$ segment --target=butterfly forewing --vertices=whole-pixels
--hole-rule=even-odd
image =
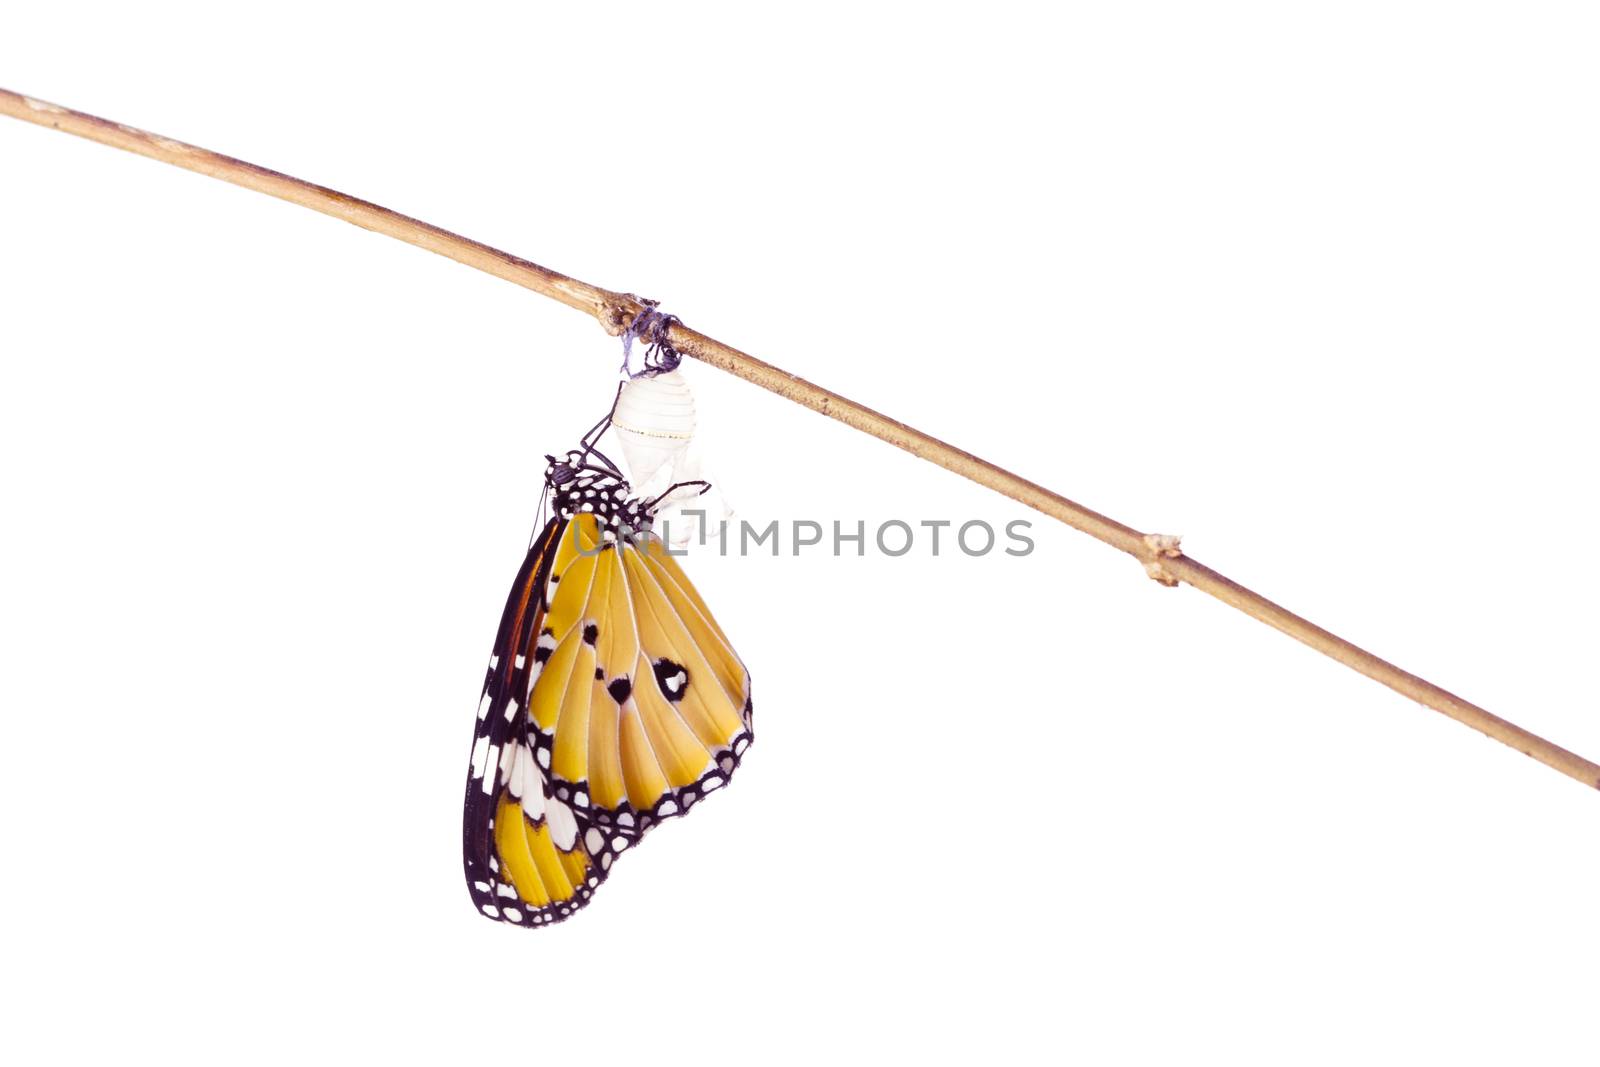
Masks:
[[[541,671],[540,638],[546,627],[546,583],[564,522],[554,519],[535,538],[508,595],[481,697],[464,804],[464,871],[475,904],[485,916],[524,925],[538,925],[564,918],[582,905],[606,872],[591,861],[569,808],[548,798],[547,776],[539,765],[539,750],[530,740],[527,701],[534,680]]]

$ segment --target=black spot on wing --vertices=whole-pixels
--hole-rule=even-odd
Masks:
[[[689,682],[689,674],[686,667],[667,658],[663,658],[656,661],[653,668],[656,679],[661,690],[668,700],[674,702],[680,701],[686,693]]]

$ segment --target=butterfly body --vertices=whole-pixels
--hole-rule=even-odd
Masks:
[[[636,500],[616,469],[590,462],[600,455],[588,447],[551,462],[544,478],[553,515],[534,538],[509,594],[485,680],[469,770],[464,815],[464,866],[469,889],[481,914],[526,927],[561,921],[586,904],[619,857],[661,821],[682,815],[730,779],[752,739],[749,675],[699,595],[650,526],[656,500]]]

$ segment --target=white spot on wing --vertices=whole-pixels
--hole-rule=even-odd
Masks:
[[[525,746],[519,743],[514,746],[508,747],[506,751],[512,754],[510,771],[507,777],[507,789],[513,797],[521,798],[525,788],[524,756]]]
[[[485,794],[490,794],[495,790],[496,775],[486,773],[488,766],[498,766],[498,760],[499,754],[496,747],[491,745],[487,750],[487,754],[483,769],[476,772],[482,776],[482,789]],[[479,740],[487,742],[487,736]]]
[[[531,787],[521,798],[522,807],[528,818],[537,821],[546,816],[546,800],[542,785],[530,782]]]
[[[489,743],[488,735],[479,736],[474,744],[471,758],[472,776],[477,779],[483,776],[486,765],[486,759]]]
[[[551,799],[548,803],[546,811],[550,833],[556,846],[563,851],[570,851],[573,847],[577,834],[577,823],[569,806],[558,800]]]

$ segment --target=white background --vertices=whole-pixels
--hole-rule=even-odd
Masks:
[[[731,790],[651,840],[571,923],[529,934],[476,917],[459,878],[459,799],[487,644],[535,515],[539,455],[564,448],[603,411],[618,350],[589,319],[503,282],[289,205],[19,122],[0,121],[0,802],[6,1060],[327,1058],[528,1063],[849,1062],[876,1056],[1087,1063],[1549,1062],[1594,1056],[1600,796],[1344,669],[1193,590],[1159,589],[1127,558],[1036,515],[1032,557],[691,558],[687,565],[754,673],[759,740]],[[60,2],[8,9],[0,35],[0,85],[333,185],[600,284],[659,297],[691,324],[1142,528],[1183,533],[1190,554],[1387,657],[1592,758],[1598,756],[1593,363],[1600,340],[1596,24],[1584,4],[1161,4],[912,8],[618,5],[102,5]],[[706,367],[691,368],[720,482],[750,519],[1026,518],[1020,506]]]

